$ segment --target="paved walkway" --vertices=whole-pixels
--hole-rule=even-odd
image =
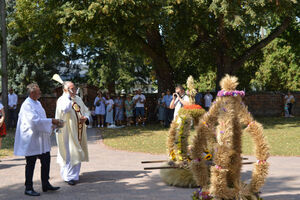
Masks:
[[[186,200],[190,200],[194,189],[186,189],[167,186],[162,182],[159,176],[159,170],[147,171],[142,170],[145,165],[140,164],[142,160],[147,160],[166,159],[166,155],[154,155],[142,153],[136,153],[113,150],[103,145],[100,139],[100,135],[96,129],[89,129],[88,133],[89,137],[89,146],[90,162],[82,164],[80,180],[80,183],[75,186],[69,186],[62,181],[59,175],[59,167],[56,161],[56,157],[57,149],[53,138],[52,158],[51,162],[50,182],[55,186],[61,186],[60,191],[43,193],[39,198],[24,196],[24,186],[25,160],[21,157],[15,157],[4,159],[0,164],[0,200],[43,199],[48,200],[53,199],[63,200],[67,199],[78,200],[82,199],[87,200],[91,199],[108,200]],[[300,157],[273,157],[269,160],[271,163],[270,173],[267,182],[262,191],[265,200],[300,200]],[[40,177],[40,165],[37,161],[34,177],[34,186],[36,191],[41,192]],[[243,177],[245,180],[251,178],[252,165],[247,165],[243,167]],[[255,161],[252,156],[249,161]],[[155,166],[153,164],[145,166]]]

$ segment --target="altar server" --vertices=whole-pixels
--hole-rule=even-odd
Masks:
[[[65,121],[65,126],[57,132],[56,136],[58,145],[58,155],[57,160],[61,167],[61,175],[64,181],[71,185],[75,185],[79,179],[79,175],[81,166],[81,162],[88,161],[88,153],[87,142],[86,125],[88,122],[89,113],[88,109],[85,105],[80,97],[76,95],[76,88],[74,84],[69,81],[63,82],[63,95],[59,98],[57,102],[56,113],[56,118]]]
[[[27,86],[29,96],[23,103],[20,109],[15,136],[14,151],[15,156],[25,156],[26,160],[25,175],[25,194],[31,196],[40,196],[40,193],[36,192],[33,188],[33,176],[35,164],[37,159],[40,159],[41,165],[41,173],[42,189],[45,193],[49,190],[58,190],[60,187],[54,187],[49,183],[50,161],[50,153],[51,145],[50,136],[53,130],[53,127],[59,124],[59,121],[55,119],[47,118],[44,110],[41,104],[38,100],[41,96],[41,92],[39,87],[36,83],[32,83]]]

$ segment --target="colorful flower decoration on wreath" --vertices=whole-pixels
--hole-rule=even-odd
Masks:
[[[187,110],[197,109],[201,109],[202,107],[201,106],[196,104],[191,104],[193,105],[185,105],[183,108]]]
[[[238,95],[242,97],[245,96],[245,92],[243,91],[233,90],[235,91],[228,91],[223,90],[219,91],[217,95],[218,97],[231,96],[238,96]]]

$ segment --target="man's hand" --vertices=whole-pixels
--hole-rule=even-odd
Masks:
[[[73,89],[68,88],[68,92],[71,98],[74,98],[76,94],[75,90]]]
[[[59,120],[52,118],[52,124],[57,126],[59,124]]]
[[[80,119],[80,123],[83,124],[86,122],[87,118],[84,116],[83,115]]]
[[[178,94],[177,93],[178,100],[181,101],[182,99],[180,95]]]
[[[173,99],[176,99],[179,95],[177,93],[173,93]]]

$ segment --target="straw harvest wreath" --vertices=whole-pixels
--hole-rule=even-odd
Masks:
[[[169,132],[167,143],[167,148],[169,156],[169,161],[167,166],[174,167],[174,169],[162,169],[160,174],[163,180],[170,185],[178,186],[183,187],[195,187],[197,186],[192,173],[189,166],[192,160],[190,156],[190,152],[188,140],[190,135],[190,130],[193,122],[194,126],[199,121],[201,116],[206,112],[201,106],[195,104],[195,99],[196,91],[194,88],[194,81],[192,76],[190,76],[187,81],[187,87],[188,89],[187,94],[189,98],[190,105],[184,106],[179,110],[177,118],[172,122]],[[206,151],[207,159],[211,159],[210,154]]]
[[[245,95],[243,91],[235,91],[238,84],[237,78],[232,76],[227,75],[219,82],[222,90],[218,92],[218,96],[207,113],[205,113],[199,123],[197,130],[197,135],[195,136],[191,150],[191,157],[192,161],[190,166],[197,185],[201,187],[201,194],[205,194],[208,198],[205,199],[220,199],[233,200],[242,199],[255,200],[260,199],[258,195],[260,189],[264,183],[268,172],[269,165],[267,162],[269,155],[269,149],[264,137],[262,125],[254,120],[248,110],[242,101],[242,96]],[[242,164],[241,151],[241,145],[242,125],[247,126],[245,130],[250,133],[254,141],[255,147],[255,154],[257,161],[254,165],[251,182],[248,185],[241,182],[240,177],[240,173]],[[207,165],[206,161],[203,157],[203,154],[210,144],[210,141],[216,141],[213,150],[213,166]],[[199,192],[198,197],[192,198],[197,199],[204,199]]]

